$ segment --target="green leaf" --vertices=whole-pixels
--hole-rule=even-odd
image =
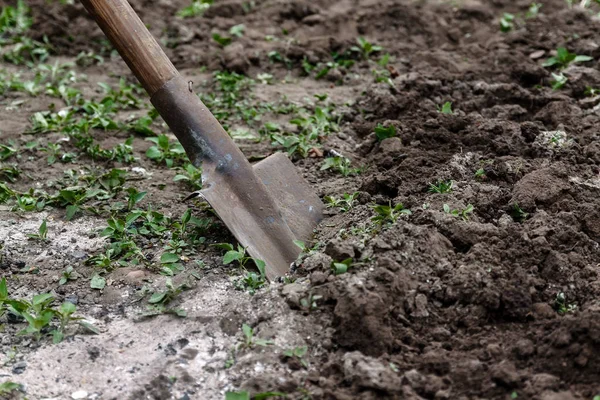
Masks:
[[[149,158],[153,160],[162,158],[163,154],[158,148],[157,146],[152,146],[147,150],[146,155]]]
[[[92,278],[90,284],[91,289],[96,289],[101,290],[105,288],[106,282],[105,278],[97,274],[95,274]]]
[[[244,323],[242,326],[242,330],[246,338],[251,339],[253,336],[253,329],[248,325]]]
[[[60,312],[64,315],[68,315],[72,314],[76,311],[76,307],[73,303],[66,301],[68,302],[64,302],[60,307]]]
[[[574,58],[573,62],[583,62],[592,61],[593,59],[592,57],[583,55],[578,55]]]
[[[378,124],[374,131],[376,135],[378,141],[381,141],[387,138],[395,137],[396,135],[396,129],[394,126],[384,127],[383,125],[379,124]]]
[[[228,45],[232,42],[232,38],[230,37],[222,36],[217,33],[213,33],[212,36],[213,40],[219,44],[220,45],[224,47]]]
[[[180,261],[180,259],[178,255],[174,253],[163,253],[160,260],[161,262],[161,264],[166,264],[175,263]]]
[[[279,392],[262,392],[264,393],[259,393],[252,396],[252,400],[262,400],[267,399],[273,397],[283,397],[287,396],[283,393]]]
[[[76,205],[68,205],[66,208],[66,220],[71,220],[77,212],[79,209],[80,208]]]
[[[225,396],[225,400],[251,400],[248,392],[226,392]]]
[[[53,330],[51,333],[53,337],[53,343],[56,344],[60,343],[64,338],[64,336],[63,332],[57,330]]]
[[[40,294],[33,297],[32,302],[33,306],[40,305],[46,303],[50,303],[54,298],[52,294],[48,293],[44,293],[46,294]]]
[[[6,278],[2,278],[2,279],[0,282],[0,301],[8,298],[8,292]]]
[[[154,304],[160,303],[164,301],[167,295],[167,292],[155,292],[148,301],[149,303]]]
[[[230,250],[224,255],[223,260],[223,264],[227,265],[234,261],[243,259],[244,254],[239,252],[235,250]]]
[[[348,265],[347,265],[343,263],[333,263],[334,274],[337,275],[339,275],[347,272],[348,270]]]

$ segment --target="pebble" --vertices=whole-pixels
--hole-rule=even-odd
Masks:
[[[86,391],[80,390],[82,391],[77,391],[71,394],[71,398],[74,399],[85,399],[88,397],[88,393]]]
[[[25,370],[27,366],[27,363],[24,361],[20,361],[13,366],[12,370],[13,374],[22,374]]]

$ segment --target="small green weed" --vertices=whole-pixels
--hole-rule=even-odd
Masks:
[[[408,209],[405,209],[402,203],[399,203],[393,206],[392,206],[391,202],[387,205],[373,205],[372,208],[375,211],[376,215],[370,219],[378,225],[388,224],[386,223],[392,224],[396,222],[402,215],[411,215],[412,211]]]
[[[167,167],[171,168],[175,162],[181,162],[187,158],[184,149],[178,141],[170,142],[168,136],[162,134],[157,137],[147,138],[145,139],[155,144],[147,150],[146,155],[147,157],[156,162],[161,163],[164,161]]]
[[[363,37],[359,37],[356,41],[358,46],[351,47],[351,51],[358,53],[366,60],[370,58],[374,54],[379,52],[383,50],[382,46],[375,45],[370,42]]]
[[[578,55],[571,53],[564,47],[559,47],[556,51],[556,56],[551,57],[546,60],[542,65],[545,67],[557,67],[563,69],[567,67],[573,63],[578,63],[592,61],[593,59],[592,57],[583,55]]]
[[[20,331],[17,335],[31,335],[38,341],[48,335],[52,335],[54,344],[62,341],[66,332],[67,327],[73,323],[80,325],[88,331],[96,334],[99,333],[96,327],[83,320],[83,318],[73,316],[77,308],[71,303],[65,302],[57,309],[50,307],[55,300],[51,293],[34,295],[31,301],[9,298],[6,279],[4,277],[0,282],[0,310],[10,313],[25,320],[29,324],[26,328]]]
[[[64,285],[70,281],[74,281],[78,279],[79,276],[72,266],[68,266],[61,274],[60,280],[59,281],[59,285]]]
[[[446,114],[452,114],[454,113],[452,107],[452,102],[445,102],[441,107],[439,106],[438,105],[437,110],[439,113]]]
[[[34,234],[27,234],[28,238],[33,239],[41,240],[42,241],[46,241],[47,239],[47,234],[48,230],[47,225],[47,221],[44,219],[38,229],[38,233]]]
[[[527,219],[529,215],[528,213],[521,209],[517,203],[516,203],[512,205],[511,213],[510,213],[513,219],[518,222],[521,222]]]
[[[283,352],[283,356],[289,358],[294,358],[298,360],[301,364],[303,367],[308,368],[308,363],[304,358],[308,351],[308,347],[306,346],[298,346],[300,347],[295,347],[291,349],[286,350]]]
[[[325,202],[328,207],[335,207],[339,208],[341,212],[346,212],[353,208],[354,203],[359,193],[355,192],[352,194],[348,194],[346,193],[342,195],[342,198],[338,199],[332,196],[325,196],[324,199]]]
[[[525,16],[528,19],[537,17],[539,15],[540,11],[543,6],[543,4],[534,2],[532,3],[531,3],[529,8]]]
[[[242,330],[244,337],[244,342],[240,346],[247,348],[252,348],[256,346],[260,346],[264,347],[275,343],[271,340],[263,339],[256,337],[253,328],[246,324],[242,324]]]
[[[510,13],[504,13],[501,19],[500,20],[500,30],[505,33],[510,31],[514,29],[514,25],[515,15]]]
[[[23,386],[20,384],[10,381],[6,381],[0,384],[0,396],[7,396],[12,395],[15,393],[23,390]]]
[[[554,73],[551,73],[552,77],[552,80],[550,81],[552,89],[554,90],[558,90],[564,87],[568,80],[568,79],[562,72],[558,74]]]
[[[173,181],[182,181],[187,183],[191,190],[198,190],[202,189],[202,168],[196,168],[192,163],[186,163],[183,167],[178,169],[179,173],[174,177]]]
[[[576,311],[578,307],[575,303],[567,303],[566,296],[564,292],[559,292],[556,296],[554,304],[554,307],[559,314],[562,315],[569,313],[572,313]]]
[[[395,126],[391,125],[387,127],[382,126],[384,125],[379,124],[375,127],[374,131],[376,135],[377,141],[381,141],[387,138],[391,138],[396,136],[396,130]]]
[[[192,0],[190,5],[181,9],[176,15],[182,18],[189,18],[202,15],[213,3],[213,0]]]
[[[346,273],[353,265],[353,260],[352,258],[348,258],[340,262],[332,262],[331,267],[332,270],[335,275],[338,275]]]
[[[231,37],[223,36],[217,33],[213,33],[212,35],[212,39],[218,44],[222,47],[226,47],[227,45],[231,44],[232,40],[232,38]]]
[[[453,181],[451,180],[443,181],[439,180],[436,184],[430,184],[429,187],[428,191],[432,193],[437,193],[442,194],[449,193],[452,191],[453,185]]]
[[[356,175],[362,172],[362,168],[352,168],[350,159],[343,156],[327,157],[319,170],[332,170],[338,172],[345,177]]]
[[[444,203],[443,208],[444,212],[452,215],[456,217],[460,217],[465,221],[469,219],[469,215],[473,213],[474,211],[474,207],[472,204],[468,204],[467,207],[461,210],[457,209],[451,209],[449,205]]]
[[[186,317],[187,315],[184,309],[168,307],[170,306],[168,305],[184,291],[193,288],[187,281],[175,287],[170,278],[167,278],[165,285],[165,290],[154,292],[148,300],[149,305],[146,313],[143,314],[144,317],[154,316],[155,315],[168,313],[169,314],[173,314],[180,317]]]

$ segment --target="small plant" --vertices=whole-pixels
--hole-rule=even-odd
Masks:
[[[588,86],[585,90],[585,95],[590,97],[594,97],[600,94],[600,89],[594,88]]]
[[[176,181],[183,181],[187,183],[192,190],[198,190],[202,189],[202,168],[196,168],[192,163],[188,163],[178,170],[181,172],[175,176],[173,180]]]
[[[351,160],[343,156],[327,157],[319,170],[327,170],[331,169],[338,172],[346,177],[359,174],[363,170],[360,168],[351,168]]]
[[[512,218],[517,222],[521,222],[527,219],[529,215],[528,213],[521,209],[517,203],[516,203],[512,205],[511,214]]]
[[[307,354],[308,348],[307,346],[298,346],[300,347],[295,347],[292,349],[285,350],[282,355],[287,358],[291,358],[296,359],[300,362],[303,367],[308,368],[308,363],[303,357]]]
[[[222,47],[226,47],[227,45],[231,44],[232,40],[232,38],[231,37],[223,36],[217,33],[213,33],[212,35],[212,39],[218,44]]]
[[[554,90],[558,90],[562,88],[567,83],[568,79],[562,72],[558,74],[552,72],[552,80],[550,81],[552,89]]]
[[[178,12],[177,15],[182,18],[189,18],[202,15],[213,3],[213,0],[192,0],[192,2],[189,6],[185,7]]]
[[[564,292],[559,292],[556,296],[554,306],[557,312],[561,315],[562,315],[575,312],[577,309],[577,305],[573,303],[567,303],[566,296]]]
[[[325,196],[324,199],[325,202],[328,207],[338,207],[342,212],[346,212],[353,208],[354,203],[359,193],[355,192],[352,194],[346,194],[348,193],[343,194],[342,198],[337,199],[332,196]]]
[[[365,60],[369,59],[372,54],[377,53],[383,50],[382,46],[375,45],[371,43],[364,38],[360,36],[357,40],[357,46],[353,46],[350,50],[358,53],[362,55]]]
[[[6,381],[0,384],[0,397],[12,395],[17,392],[23,390],[23,389],[22,385],[11,381]]]
[[[271,340],[267,340],[255,337],[255,333],[252,327],[246,324],[242,324],[242,331],[244,335],[244,343],[240,345],[247,348],[252,348],[256,346],[262,346],[264,347],[275,343]]]
[[[405,209],[402,203],[399,203],[393,206],[392,206],[391,202],[387,205],[373,205],[372,208],[375,212],[376,216],[372,217],[371,220],[376,223],[380,225],[387,223],[393,224],[403,215],[411,215],[412,213],[410,209]]]
[[[28,238],[33,239],[41,240],[42,241],[46,241],[47,239],[47,234],[48,230],[47,225],[47,221],[44,219],[38,229],[38,233],[34,234],[27,234]]]
[[[321,297],[324,297],[320,295],[316,295],[311,292],[309,292],[307,296],[307,297],[300,299],[300,306],[309,312],[317,309],[318,307],[317,301],[323,298]]]
[[[469,215],[473,213],[474,209],[474,207],[472,204],[468,204],[467,207],[461,210],[457,209],[451,209],[449,205],[444,203],[443,208],[444,212],[452,215],[456,217],[460,217],[465,221],[469,219]]]
[[[180,161],[186,158],[184,149],[178,141],[170,142],[167,136],[163,134],[159,135],[160,136],[145,139],[155,144],[147,150],[146,155],[150,159],[159,163],[164,161],[167,167],[171,168],[175,161]]]
[[[71,303],[65,302],[57,309],[52,308],[51,305],[55,299],[51,294],[47,293],[33,296],[31,301],[9,298],[7,289],[6,280],[3,278],[0,282],[0,311],[3,307],[9,312],[25,320],[29,325],[18,333],[18,335],[32,335],[38,342],[43,337],[47,335],[52,335],[54,344],[60,342],[64,337],[68,325],[74,322],[91,332],[96,334],[99,333],[96,327],[80,318],[72,316],[77,308]]]
[[[513,14],[509,13],[504,13],[501,19],[500,20],[500,30],[505,33],[510,31],[514,29],[514,23],[515,17]]]
[[[68,266],[61,274],[60,280],[59,281],[59,285],[65,285],[68,281],[72,281],[77,280],[78,276],[73,267],[72,266]]]
[[[485,169],[483,168],[479,168],[475,173],[474,175],[476,179],[480,180],[484,180],[486,177]]]
[[[9,145],[0,144],[0,161],[3,161],[7,159],[17,153],[17,150],[12,147],[8,146]]]
[[[564,47],[559,47],[556,51],[556,56],[551,57],[546,60],[542,65],[545,67],[557,67],[563,69],[569,66],[570,64],[575,63],[586,62],[594,60],[592,57],[583,55],[578,55],[571,53]]]
[[[439,113],[446,114],[453,114],[452,106],[452,102],[445,102],[441,107],[439,106],[438,105],[437,110]]]
[[[133,210],[133,209],[136,205],[138,203],[146,196],[147,192],[139,192],[136,188],[132,187],[131,187],[127,189],[128,196],[127,209],[129,211]]]
[[[382,126],[384,125],[378,124],[374,131],[376,135],[376,137],[378,141],[382,141],[387,138],[391,138],[396,136],[396,130],[395,126],[391,125],[387,127]]]
[[[244,34],[245,29],[245,25],[244,24],[240,24],[238,25],[233,26],[229,29],[229,33],[233,36],[238,37],[242,37]]]
[[[529,8],[525,16],[528,19],[534,18],[538,16],[542,7],[543,7],[543,4],[534,2],[532,3],[531,3]]]
[[[185,282],[178,286],[174,286],[171,279],[167,277],[165,284],[166,290],[154,292],[151,296],[148,301],[150,305],[147,312],[143,314],[144,317],[167,313],[182,317],[186,317],[186,313],[184,309],[168,307],[170,306],[168,305],[184,291],[188,290],[192,287],[189,283]]]
[[[331,268],[335,275],[338,275],[343,274],[347,272],[349,268],[353,266],[353,260],[352,258],[348,258],[340,262],[332,262],[331,267]]]
[[[430,184],[429,187],[429,192],[443,194],[451,192],[453,187],[453,183],[452,179],[447,181],[439,181],[435,184]]]

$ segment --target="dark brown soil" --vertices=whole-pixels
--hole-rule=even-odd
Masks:
[[[190,75],[199,75],[198,68],[227,69],[253,76],[268,71],[279,81],[289,75],[298,81],[282,87],[293,95],[300,85],[340,100],[341,132],[330,135],[323,148],[338,150],[366,169],[359,176],[344,178],[330,171],[320,171],[320,157],[296,161],[321,196],[359,192],[357,205],[346,214],[331,209],[314,238],[321,248],[302,259],[294,275],[310,278],[310,285],[282,291],[292,313],[303,319],[307,313],[298,300],[311,294],[322,296],[302,332],[318,350],[310,356],[311,369],[306,379],[282,383],[272,374],[238,383],[254,391],[281,390],[295,399],[588,399],[600,394],[600,139],[600,98],[586,96],[586,87],[600,88],[600,21],[587,10],[567,6],[563,0],[545,0],[540,15],[518,24],[512,32],[501,33],[498,21],[504,11],[524,15],[531,3],[519,1],[253,1],[253,8],[241,0],[216,1],[204,16],[184,20],[172,17],[186,2],[175,0],[136,0],[131,3],[156,36],[161,38],[176,66]],[[102,51],[102,35],[80,6],[33,1],[36,33],[49,36],[58,55],[75,56],[82,50]],[[360,35],[381,46],[394,57],[389,66],[395,87],[373,81],[371,63],[361,60],[349,71],[317,81],[302,77],[301,60],[330,61],[329,54],[349,49]],[[595,61],[573,65],[564,72],[570,79],[562,90],[550,89],[551,71],[541,63],[562,45],[577,54],[592,56]],[[388,227],[373,229],[371,204],[401,203],[413,212]],[[247,34],[223,50],[211,38],[211,34],[244,23]],[[179,192],[153,190],[153,200],[167,209],[187,192],[180,186]],[[333,275],[330,264],[351,256],[357,264],[345,274]],[[397,137],[378,142],[373,131],[378,124],[396,127]],[[453,191],[445,194],[430,193],[427,186],[440,180],[453,180]],[[249,156],[274,151],[266,140],[259,145],[243,144]],[[466,220],[443,211],[444,205],[461,210],[473,204],[474,212]],[[116,58],[107,63],[110,73],[128,76],[125,65]],[[268,52],[276,50],[290,60],[289,66],[269,61]],[[173,177],[142,159],[142,164],[167,183]],[[441,114],[436,107],[451,100],[454,114]],[[301,397],[295,387],[304,387],[313,397]],[[97,79],[105,70],[91,68],[88,73]],[[36,174],[37,179],[61,173],[57,170]],[[522,218],[514,212],[516,204],[529,215]],[[22,167],[35,175],[36,163]],[[264,35],[275,35],[281,40],[264,41]],[[559,130],[566,140],[552,141]],[[542,49],[543,57],[531,58]]]

